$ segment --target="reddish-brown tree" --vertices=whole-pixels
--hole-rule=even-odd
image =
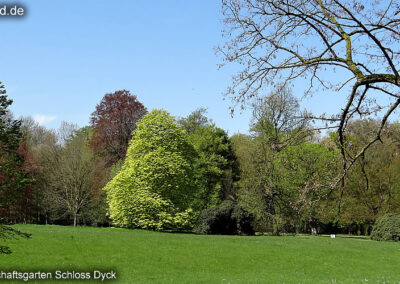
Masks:
[[[91,147],[95,153],[103,157],[107,167],[111,166],[119,160],[124,158],[131,136],[132,131],[136,129],[136,123],[141,117],[147,113],[147,109],[138,101],[136,96],[132,95],[128,90],[120,90],[113,93],[109,93],[104,96],[100,103],[96,106],[96,110],[91,114],[91,125],[93,129],[93,135],[91,138],[90,143]]]

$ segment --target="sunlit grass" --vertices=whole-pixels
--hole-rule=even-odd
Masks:
[[[149,231],[103,228],[26,225],[19,225],[15,227],[32,234],[32,240],[15,240],[7,242],[13,250],[13,254],[0,256],[0,270],[44,271],[60,269],[59,270],[91,271],[95,269],[109,270],[113,269],[117,271],[118,283],[301,283],[398,283],[400,279],[400,247],[398,243],[372,241],[367,239],[318,237],[306,236],[287,236],[283,237],[261,236],[246,237],[240,236],[206,236],[187,234],[162,233]]]

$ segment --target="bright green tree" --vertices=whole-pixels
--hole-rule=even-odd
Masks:
[[[133,138],[130,143],[122,170],[108,183],[105,188],[107,195],[110,216],[114,223],[119,226],[161,230],[166,229],[181,229],[189,226],[190,207],[198,191],[193,183],[193,163],[196,153],[192,145],[188,142],[184,130],[178,126],[174,119],[165,110],[154,110],[143,117],[137,125],[137,129],[133,133]]]
[[[302,143],[302,144],[290,147],[279,153],[274,162],[278,175],[278,185],[283,191],[285,198],[286,215],[291,219],[295,227],[305,223],[305,228],[297,228],[301,230],[310,229],[315,234],[317,231],[317,227],[324,202],[323,201],[327,200],[332,190],[332,182],[339,172],[339,151],[331,151],[322,145],[318,144]]]
[[[225,199],[235,199],[235,192],[234,183],[238,178],[238,167],[236,157],[234,154],[231,142],[227,134],[224,130],[213,125],[207,126],[200,126],[190,133],[188,138],[190,142],[195,148],[198,153],[195,163],[196,173],[196,178],[200,189],[197,201],[197,209],[203,209],[217,205]]]
[[[206,117],[206,108],[199,108],[184,118],[180,118],[178,122],[181,127],[186,130],[189,142],[193,145],[198,154],[194,162],[195,172],[195,179],[199,188],[199,192],[195,202],[194,207],[197,211],[214,206],[227,199],[235,199],[236,193],[234,183],[239,179],[239,172],[237,160],[233,150],[232,143],[227,133],[223,129],[216,127],[212,121]]]
[[[256,222],[256,229],[259,231],[265,231],[268,229],[269,221],[269,210],[264,187],[263,177],[265,173],[265,162],[262,153],[263,147],[260,147],[260,142],[249,135],[241,134],[236,134],[231,137],[234,151],[238,159],[240,172],[240,180],[238,183],[239,190],[238,195],[239,204],[243,206],[255,216]]]

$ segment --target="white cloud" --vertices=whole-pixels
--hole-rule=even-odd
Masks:
[[[33,115],[33,119],[40,125],[44,125],[53,121],[56,119],[56,116],[51,116],[38,114],[34,114],[36,115]]]

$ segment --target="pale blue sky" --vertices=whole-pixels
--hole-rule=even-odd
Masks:
[[[213,119],[218,126],[228,130],[230,134],[247,132],[250,119],[250,111],[230,117],[229,107],[231,104],[229,100],[223,100],[222,94],[229,84],[234,71],[231,67],[218,70],[216,65],[222,61],[214,54],[214,48],[221,42],[222,16],[220,12],[221,4],[219,0],[191,1],[176,0],[172,1],[88,1],[61,1],[43,0],[39,1],[20,1],[27,10],[27,15],[17,19],[0,19],[1,49],[0,79],[5,85],[14,103],[11,109],[17,117],[30,115],[48,123],[43,124],[48,127],[57,128],[63,120],[83,126],[88,124],[90,115],[105,93],[128,88],[150,110],[154,108],[163,108],[176,116],[184,116],[199,107],[208,107],[208,117]],[[307,101],[303,105],[315,110],[335,110],[341,102],[326,94]]]

